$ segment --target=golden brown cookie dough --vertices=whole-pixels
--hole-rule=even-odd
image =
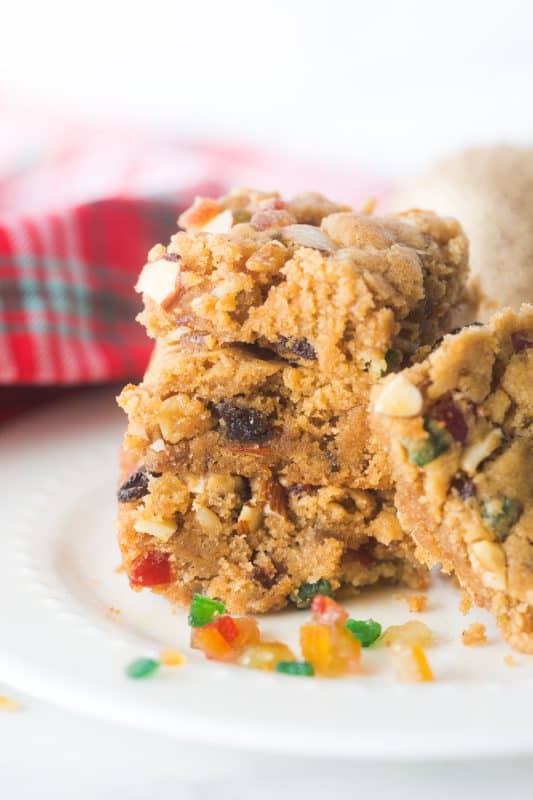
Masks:
[[[119,536],[125,566],[133,586],[149,586],[182,604],[197,590],[223,599],[231,612],[264,611],[283,607],[306,584],[327,579],[333,589],[352,589],[384,579],[423,589],[428,571],[414,559],[414,545],[401,529],[392,504],[391,479],[387,458],[367,423],[370,388],[384,374],[405,364],[420,344],[428,346],[448,328],[450,314],[461,300],[468,268],[466,239],[456,221],[417,211],[383,219],[355,213],[311,193],[285,203],[278,195],[238,190],[219,200],[200,199],[179,219],[184,230],[174,236],[169,247],[155,246],[137,284],[146,305],[140,318],[157,341],[154,357],[141,385],[125,387],[119,401],[130,419],[124,443],[123,484],[120,491]]]
[[[420,557],[430,566],[440,561],[446,571],[454,571],[475,602],[493,611],[506,639],[517,649],[533,653],[533,305],[523,305],[519,313],[507,310],[497,313],[487,326],[468,326],[456,335],[449,335],[424,361],[384,380],[374,391],[373,403],[375,428],[390,455],[396,487],[396,503],[402,525],[414,535]]]

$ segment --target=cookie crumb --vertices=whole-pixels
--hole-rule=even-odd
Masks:
[[[484,624],[478,623],[472,623],[462,634],[462,641],[465,646],[475,646],[487,644],[486,628]]]
[[[505,656],[503,660],[506,666],[510,667],[514,667],[518,665],[518,663],[514,657],[513,655],[509,654]]]
[[[408,606],[411,613],[418,613],[426,611],[428,606],[428,600],[427,595],[422,594],[420,595],[404,595],[403,599],[404,599]]]
[[[468,614],[472,606],[472,602],[470,596],[464,589],[461,593],[460,598],[459,608],[460,612],[464,615]]]
[[[20,710],[21,706],[18,702],[0,694],[0,712],[2,711],[11,712]]]

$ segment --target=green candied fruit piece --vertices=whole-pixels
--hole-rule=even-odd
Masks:
[[[188,620],[190,627],[200,627],[210,623],[215,616],[225,613],[225,605],[221,602],[197,593],[193,597],[189,612]]]
[[[312,664],[305,661],[301,662],[293,661],[279,661],[276,666],[276,672],[287,675],[306,676],[314,676],[314,669]]]
[[[380,623],[372,619],[364,620],[358,620],[350,618],[345,624],[346,629],[361,643],[362,647],[368,647],[378,639],[382,631],[382,627]]]
[[[292,593],[290,598],[299,609],[304,609],[309,608],[314,597],[319,594],[330,596],[333,594],[333,590],[330,581],[326,579],[320,579],[315,582],[302,584],[296,592]]]
[[[396,367],[400,365],[402,359],[402,355],[400,351],[393,348],[391,348],[386,351],[384,358],[387,366],[387,368],[384,374],[386,374]]]
[[[504,495],[498,495],[481,502],[481,514],[483,519],[492,530],[499,541],[504,541],[508,536],[513,525],[517,522],[521,515],[523,510],[522,504],[517,500]]]
[[[407,449],[409,461],[420,467],[422,467],[434,460],[449,449],[453,440],[449,433],[435,421],[426,417],[424,420],[424,429],[428,434],[428,438],[414,440],[410,439],[403,439],[402,443]]]
[[[125,669],[126,674],[129,678],[136,679],[140,679],[148,677],[154,674],[158,669],[160,665],[158,661],[150,658],[140,658],[131,662]]]

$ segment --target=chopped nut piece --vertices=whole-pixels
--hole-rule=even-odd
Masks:
[[[245,503],[240,512],[237,523],[237,529],[240,534],[245,535],[256,532],[261,526],[263,519],[263,512],[261,508],[250,503]]]
[[[162,401],[160,411],[157,417],[157,421],[161,430],[164,440],[173,444],[179,442],[183,439],[202,433],[211,426],[211,415],[201,402],[184,394],[175,394]]]
[[[163,439],[162,438],[158,438],[158,439],[151,443],[149,447],[155,452],[163,452],[165,449],[165,443]]]
[[[170,539],[177,529],[177,525],[175,520],[165,519],[159,519],[147,514],[141,513],[134,524],[134,528],[137,532],[147,534],[166,542]]]
[[[283,227],[281,234],[283,239],[294,242],[295,244],[331,253],[338,249],[337,247],[327,234],[319,228],[308,224],[296,224]]]
[[[486,629],[485,625],[478,623],[472,623],[467,629],[462,632],[462,641],[465,646],[475,646],[482,645],[487,643]]]
[[[492,452],[500,446],[502,439],[502,431],[498,428],[494,428],[481,440],[472,444],[465,448],[462,456],[461,463],[462,469],[470,476],[474,475],[480,463],[490,456]]]
[[[181,227],[188,231],[197,231],[203,229],[208,222],[220,214],[221,210],[221,205],[216,201],[210,198],[196,197],[192,206],[179,216],[178,223]]]
[[[501,591],[505,590],[506,584],[506,561],[505,554],[502,548],[496,543],[483,540],[472,543],[469,549],[474,569],[480,574],[482,582],[486,587]]]
[[[209,534],[214,536],[219,535],[222,531],[222,524],[218,516],[209,508],[196,502],[193,502],[193,508],[198,522],[204,531]]]
[[[375,404],[375,411],[380,414],[384,414],[389,416],[406,417],[410,417],[415,416],[421,412],[422,408],[422,396],[418,388],[411,383],[402,374],[398,374],[383,386]]]
[[[180,265],[179,261],[171,261],[164,259],[160,259],[156,261],[149,262],[145,265],[135,286],[135,290],[139,293],[145,294],[155,302],[161,305],[167,302],[174,296],[176,289],[176,284],[180,270]]]
[[[198,230],[205,233],[220,234],[227,233],[231,230],[233,223],[233,215],[231,209],[226,209],[211,219]]]

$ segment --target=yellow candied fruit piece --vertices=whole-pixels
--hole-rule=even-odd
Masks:
[[[430,647],[434,642],[434,636],[432,631],[427,625],[420,621],[416,620],[407,622],[401,625],[388,627],[383,634],[381,642],[387,646],[400,645],[410,646],[411,645],[419,645],[423,647]]]
[[[21,709],[21,705],[16,701],[9,698],[3,695],[0,695],[0,711],[6,711],[11,712],[16,711]]]
[[[279,642],[265,642],[246,647],[241,654],[238,660],[239,665],[252,669],[257,669],[265,671],[274,671],[278,663],[284,661],[295,661],[295,656],[291,649],[283,643]]]
[[[186,662],[185,656],[178,650],[174,648],[166,648],[161,652],[159,660],[161,664],[172,667],[181,666]]]
[[[426,656],[424,649],[420,644],[402,645],[397,644],[392,647],[390,651],[395,674],[398,681],[407,682],[429,682],[434,681],[434,676]]]
[[[316,624],[312,623],[304,625],[300,628],[300,640],[303,658],[312,664],[315,670],[316,674],[327,677],[335,677],[347,674],[358,674],[360,670],[360,662],[361,646],[359,641],[340,624]]]

